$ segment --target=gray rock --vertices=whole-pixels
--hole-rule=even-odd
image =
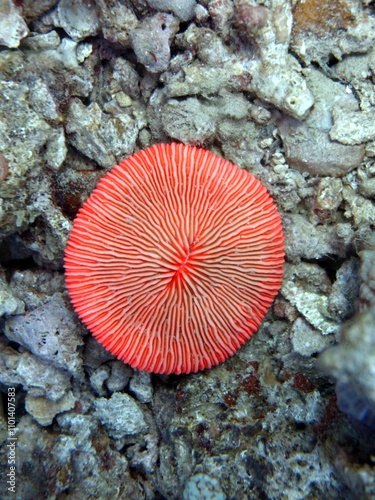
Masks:
[[[25,402],[25,407],[27,412],[42,426],[46,426],[51,425],[56,415],[70,410],[74,407],[75,401],[73,394],[69,392],[60,399],[52,402],[43,397],[35,397],[30,394],[27,394]]]
[[[0,4],[0,45],[4,45],[10,48],[17,48],[19,45],[21,40],[29,34],[29,30],[22,16],[22,9],[18,6],[16,6],[15,2],[11,0],[2,0]]]
[[[144,19],[130,34],[131,44],[139,62],[143,64],[150,72],[156,73],[167,69],[170,59],[170,43],[178,29],[179,25],[178,20],[171,15],[167,14],[157,14],[152,17]]]
[[[32,20],[42,15],[53,8],[58,2],[58,0],[22,0],[22,8],[23,14],[27,19]]]
[[[16,299],[8,290],[0,289],[0,316],[16,314],[22,313],[24,309],[24,304]]]
[[[365,149],[363,145],[354,145],[342,144],[331,140],[329,135],[332,125],[332,112],[334,107],[352,111],[358,109],[358,105],[353,95],[347,93],[344,85],[334,82],[317,71],[310,69],[305,72],[308,85],[314,96],[316,101],[313,109],[305,121],[301,122],[285,116],[279,123],[279,132],[282,138],[288,163],[291,167],[303,172],[307,172],[311,175],[332,176],[342,176],[359,166],[364,156]]]
[[[314,214],[320,221],[325,222],[328,220],[334,220],[338,209],[343,199],[342,194],[343,185],[341,180],[336,178],[322,177],[318,183],[314,195],[314,204],[313,208]]]
[[[47,303],[23,315],[15,316],[8,319],[5,326],[5,334],[9,339],[22,345],[34,354],[44,360],[50,362],[56,367],[65,369],[79,377],[82,370],[82,360],[77,348],[84,343],[82,337],[79,333],[81,330],[76,316],[68,306],[61,296],[57,294]]]
[[[373,226],[375,223],[375,207],[373,203],[369,200],[358,194],[355,189],[349,185],[344,186],[342,194],[345,201],[345,216],[348,218],[352,218],[354,226],[358,227]]]
[[[295,352],[303,356],[309,357],[316,353],[320,353],[332,343],[330,337],[324,336],[318,331],[313,328],[305,321],[301,318],[297,318],[292,327],[290,335]]]
[[[0,267],[0,317],[5,315],[20,314],[25,310],[25,304],[15,295],[13,293],[6,279],[2,269]]]
[[[242,92],[242,91],[253,92],[261,99],[272,104],[295,118],[302,119],[307,115],[314,102],[313,96],[300,73],[297,62],[293,60],[283,65],[270,62],[264,65],[260,61],[250,59],[245,56],[239,60],[232,57],[222,64],[210,66],[197,61],[187,66],[180,72],[168,76],[166,91],[169,96],[176,97],[198,94],[208,97],[218,93],[225,89],[229,91]]]
[[[216,118],[210,107],[202,104],[198,99],[191,97],[181,102],[173,99],[169,100],[163,108],[161,115],[164,131],[172,138],[191,145],[201,145],[206,144],[212,141],[215,133]]]
[[[104,383],[108,378],[110,373],[110,369],[109,366],[103,365],[102,365],[94,371],[90,377],[90,385],[99,396],[104,396],[107,392],[104,387]]]
[[[202,24],[207,21],[210,16],[207,9],[202,5],[198,3],[195,9],[195,18],[197,23],[201,23]]]
[[[371,164],[370,162],[366,162],[366,164],[360,169],[358,171],[359,189],[359,193],[369,199],[375,198],[375,164]],[[373,142],[370,147],[366,147],[366,155],[372,159],[372,149],[375,145]]]
[[[115,439],[119,439],[125,436],[134,436],[147,430],[147,425],[144,419],[143,412],[131,396],[127,394],[121,393],[114,393],[110,399],[100,398],[95,401],[95,411],[94,415],[105,428],[110,437]]]
[[[47,33],[31,33],[22,43],[22,48],[25,49],[36,52],[44,50],[50,50],[57,49],[61,41],[59,36],[55,30],[53,30]]]
[[[118,360],[115,360],[108,363],[111,369],[110,377],[107,379],[106,386],[110,392],[120,392],[128,385],[129,381],[133,374],[133,369],[129,366]]]
[[[116,358],[108,351],[97,341],[95,337],[89,336],[85,343],[84,354],[83,356],[84,360],[84,364],[93,370],[95,370],[105,363],[110,360],[114,360]]]
[[[343,144],[356,145],[373,140],[375,133],[375,110],[365,111],[348,111],[336,106],[333,110],[333,125],[330,131],[330,138]]]
[[[236,68],[232,62],[228,62],[223,66],[213,67],[203,64],[199,61],[196,61],[191,64],[186,66],[183,71],[167,76],[165,93],[170,97],[179,97],[193,95],[201,95],[207,97],[211,95],[218,94],[222,89],[247,91],[247,88],[239,88],[237,81],[243,76],[245,80],[244,70],[238,63]],[[228,80],[230,74],[231,78]]]
[[[44,397],[50,401],[56,402],[63,397],[71,386],[70,380],[71,376],[67,371],[56,368],[45,362],[39,358],[31,355],[27,353],[23,353],[19,362],[17,369],[17,373],[24,381],[24,388],[28,390],[29,395]]]
[[[72,144],[83,154],[89,158],[94,160],[102,166],[108,168],[113,166],[125,156],[131,154],[134,150],[136,140],[138,133],[138,126],[135,120],[126,114],[120,114],[116,116],[111,116],[103,113],[101,109],[97,103],[92,103],[87,107],[78,99],[73,99],[70,103],[68,111],[66,126],[66,130],[68,134],[68,141]]]
[[[8,347],[1,350],[0,355],[0,360],[1,372],[0,377],[1,383],[9,386],[22,385],[23,389],[34,397],[45,397],[50,401],[55,402],[63,397],[71,387],[70,380],[71,376],[67,371],[56,368],[44,361],[28,352],[19,353]]]
[[[279,130],[285,149],[287,160],[291,167],[296,169],[302,172],[306,172],[313,176],[341,176],[354,169],[359,166],[364,156],[364,146],[350,146],[331,141],[326,131],[308,127],[308,123],[300,123],[288,118],[284,118],[280,125]]]
[[[212,30],[207,28],[199,27],[193,23],[189,25],[187,30],[177,35],[176,34],[175,43],[178,47],[185,50],[189,50],[193,49],[199,61],[203,62],[212,67],[219,66],[231,60],[232,54],[220,36]],[[181,60],[177,57],[172,60],[172,67],[174,70],[184,64],[184,59]]]
[[[299,214],[287,214],[283,217],[286,252],[289,258],[293,261],[297,261],[301,259],[314,259],[322,257],[328,254],[344,256],[346,250],[351,242],[352,233],[340,237],[340,228],[337,226],[331,226],[315,225]]]
[[[77,42],[67,37],[62,39],[60,45],[56,51],[46,51],[46,58],[50,59],[49,65],[53,66],[57,66],[62,64],[65,68],[69,70],[73,70],[78,68],[77,49]]]
[[[62,121],[62,116],[58,110],[57,104],[48,87],[44,82],[38,80],[32,83],[28,96],[28,101],[32,109],[41,117],[45,120],[54,124],[61,123]]]
[[[97,420],[91,415],[86,415],[78,414],[74,412],[68,412],[58,416],[57,421],[62,431],[68,435],[77,437],[77,443],[79,447],[89,448],[91,446],[90,437],[97,432]]]
[[[56,15],[57,26],[63,28],[70,37],[75,41],[79,41],[89,36],[93,36],[97,34],[100,28],[97,15],[95,3],[87,2],[83,0],[60,0],[57,8]]]
[[[104,141],[108,150],[114,155],[117,161],[119,161],[124,157],[128,156],[134,152],[136,140],[138,135],[138,130],[139,130],[137,122],[127,114],[123,113],[116,116],[110,117],[103,116],[102,122],[98,130],[99,135]]]
[[[375,237],[373,234],[370,242],[366,245],[367,247],[366,249],[362,250],[359,254],[361,261],[360,274],[362,281],[359,292],[361,303],[361,310],[365,310],[367,307],[371,307],[375,306]]]
[[[87,59],[88,59],[93,52],[94,48],[93,49],[93,44],[89,42],[82,42],[78,44],[76,52],[76,55],[78,63],[81,64]]]
[[[54,269],[61,269],[63,262],[63,258],[64,252],[71,226],[71,222],[52,201],[53,194],[49,180],[45,178],[39,182],[35,183],[38,188],[30,197],[27,207],[31,206],[40,217],[41,224],[30,228],[26,238],[22,235],[20,238],[24,246],[32,251],[34,261],[41,266]]]
[[[29,201],[31,196],[38,193],[38,185],[35,179],[41,163],[40,154],[42,149],[48,141],[52,132],[50,125],[37,114],[30,106],[28,100],[29,86],[25,84],[11,81],[0,81],[0,93],[3,97],[0,101],[0,120],[2,124],[0,131],[0,150],[6,155],[8,166],[8,174],[4,182],[0,183],[0,237],[5,237],[15,232],[20,232],[30,223],[34,221],[38,214],[38,210]],[[28,189],[24,189],[27,183]]]
[[[206,6],[214,28],[217,33],[220,33],[223,39],[227,40],[230,34],[233,27],[234,6],[232,0],[211,0],[203,2],[200,3]]]
[[[305,395],[304,399],[304,403],[303,407],[295,400],[291,401],[291,404],[282,411],[287,415],[287,418],[291,418],[297,422],[303,423],[306,425],[312,425],[321,415],[319,392],[315,389],[309,389],[310,392]],[[317,471],[314,472],[318,477]]]
[[[286,61],[276,62],[259,63],[255,66],[252,72],[253,76],[252,85],[257,95],[260,99],[272,104],[277,108],[291,116],[297,119],[304,119],[308,114],[314,103],[314,96],[305,79],[302,75],[296,61],[292,59]]]
[[[348,55],[334,66],[335,73],[343,77],[347,81],[361,88],[361,94],[363,89],[363,83],[371,76],[371,69],[373,66],[375,53],[373,48],[364,54],[354,54]]]
[[[261,132],[258,126],[246,118],[241,120],[235,120],[222,117],[219,116],[217,122],[217,138],[220,142],[226,159],[231,161],[241,168],[255,169],[253,171],[257,176],[256,169],[259,169],[260,160],[263,158],[264,153],[259,144]]]
[[[47,163],[49,167],[56,171],[61,167],[64,162],[66,158],[67,152],[67,148],[65,139],[65,135],[63,127],[60,127],[52,132],[52,133],[47,144],[47,147],[44,155],[46,159]]]
[[[79,72],[79,65],[77,55],[78,43],[67,36],[61,39],[56,32],[53,30],[43,35],[36,34],[32,37],[26,39],[22,44],[25,49],[25,54],[27,57],[27,65],[35,70],[41,68],[45,71],[51,69],[59,71],[62,67],[70,71]],[[73,78],[77,78],[78,74],[66,74],[66,84]],[[50,74],[50,80],[54,80],[53,76]]]
[[[146,475],[149,476],[155,473],[159,456],[159,442],[158,435],[156,432],[152,434],[150,433],[145,436],[146,448],[145,451],[144,446],[137,444],[131,449],[131,459],[129,465],[136,470],[141,471]]]
[[[109,2],[105,0],[98,0],[97,2],[100,21],[104,38],[113,43],[117,43],[125,47],[131,46],[129,37],[130,33],[138,24],[137,18],[131,9],[119,0]]]
[[[331,284],[324,270],[315,265],[309,264],[300,264],[296,265],[287,265],[285,271],[284,279],[281,291],[284,296],[300,313],[306,320],[310,324],[324,335],[329,335],[338,332],[340,325],[334,321],[328,310],[329,306],[328,294],[331,289]]]
[[[34,309],[44,304],[50,300],[52,295],[56,292],[62,292],[65,288],[65,283],[64,278],[59,272],[35,270],[18,270],[13,273],[9,284],[13,294],[24,302],[27,310]]]
[[[187,21],[194,17],[194,11],[197,4],[195,0],[186,0],[182,3],[181,0],[147,0],[148,5],[155,9],[162,11],[166,11],[173,12],[177,17],[183,21]]]
[[[104,167],[109,168],[115,164],[115,157],[107,148],[104,141],[99,135],[98,131],[102,121],[102,112],[98,104],[92,103],[87,107],[78,99],[73,99],[70,103],[67,116],[66,129],[68,136],[68,141],[83,154],[89,158],[94,160],[100,165]]]
[[[128,95],[133,99],[139,99],[140,95],[140,79],[138,74],[132,64],[122,58],[118,57],[111,60],[109,64],[111,69],[107,78],[105,90],[112,96],[116,95],[121,91]]]
[[[150,403],[152,400],[153,392],[153,388],[150,374],[146,372],[142,371],[135,370],[133,376],[130,381],[129,388],[130,390],[141,403]]]
[[[23,476],[17,489],[17,493],[22,498],[26,498],[31,495],[33,499],[51,495],[51,491],[58,495],[66,495],[68,490],[70,498],[77,499],[87,496],[95,498],[118,498],[120,492],[128,498],[138,500],[142,499],[141,489],[137,481],[131,478],[129,474],[127,461],[123,453],[117,452],[111,448],[108,436],[99,428],[96,419],[88,415],[78,415],[72,411],[56,415],[57,422],[60,427],[60,433],[52,432],[47,432],[43,429],[28,415],[22,416],[18,426],[17,443],[19,466],[22,471],[28,466],[29,473]],[[46,450],[48,450],[48,466],[46,461]],[[44,481],[40,481],[40,477],[44,477]]]
[[[292,25],[293,21],[291,5],[283,0],[275,0],[270,9],[263,5],[259,6],[248,0],[236,0],[235,5],[235,16],[241,35],[246,37],[252,45],[256,47],[256,55],[250,63],[253,88],[259,98],[274,105],[279,109],[299,120],[305,118],[314,103],[314,97],[308,87],[304,78],[301,73],[301,68],[297,60],[288,53]]]

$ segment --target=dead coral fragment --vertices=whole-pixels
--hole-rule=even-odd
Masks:
[[[183,0],[185,1],[177,0],[146,0],[150,7],[163,11],[169,11],[174,13],[177,17],[183,21],[187,21],[194,17],[194,11],[197,5],[196,0]]]
[[[250,38],[256,35],[258,31],[264,27],[267,23],[268,13],[268,9],[263,6],[251,5],[248,1],[238,0],[235,3],[235,17],[239,28],[245,31]]]
[[[159,13],[152,17],[144,19],[130,34],[130,39],[132,47],[137,57],[138,61],[142,63],[149,71],[155,73],[163,71],[167,69],[170,59],[170,43],[177,31],[179,26],[179,21],[171,15]]]

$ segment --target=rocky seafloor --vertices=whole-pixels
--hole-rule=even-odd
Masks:
[[[0,380],[3,404],[0,419],[1,498],[38,499],[128,498],[133,499],[375,499],[375,44],[375,4],[370,0],[7,0],[0,0]],[[206,372],[179,376],[151,375],[131,369],[102,348],[77,319],[64,286],[63,253],[75,214],[99,180],[117,161],[152,144],[175,141],[205,147],[253,173],[267,186],[282,215],[286,244],[285,274],[282,288],[259,330],[231,359]]]

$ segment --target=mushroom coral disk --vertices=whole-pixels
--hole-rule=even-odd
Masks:
[[[284,242],[280,215],[266,189],[253,175],[206,150],[175,143],[155,145],[124,160],[101,179],[93,193],[78,212],[65,253],[66,284],[75,310],[100,343],[113,354],[135,368],[155,373],[176,374],[195,372],[218,364],[234,353],[258,328],[281,285],[284,259]]]

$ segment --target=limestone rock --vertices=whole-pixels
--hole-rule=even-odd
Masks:
[[[124,393],[114,393],[110,399],[100,398],[95,401],[95,416],[105,428],[110,436],[115,439],[119,439],[125,436],[133,436],[145,431],[147,427],[142,411],[132,397]]]
[[[50,425],[57,414],[71,410],[74,407],[75,399],[72,393],[68,393],[56,402],[52,402],[42,397],[35,397],[28,394],[26,397],[26,410],[42,427]]]
[[[2,0],[0,4],[0,45],[4,45],[10,48],[17,48],[19,45],[21,40],[29,34],[29,30],[22,16],[22,9],[12,0]]]

